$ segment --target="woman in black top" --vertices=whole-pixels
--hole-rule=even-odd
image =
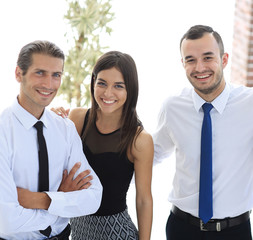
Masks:
[[[103,55],[97,62],[93,70],[91,82],[91,97],[92,103],[90,109],[80,108],[73,109],[68,116],[75,124],[78,132],[82,139],[84,152],[91,166],[99,177],[103,187],[103,194],[101,206],[97,212],[93,215],[75,218],[71,220],[72,234],[72,240],[81,239],[93,240],[110,239],[124,240],[131,239],[150,240],[152,221],[152,203],[151,184],[153,153],[153,144],[152,137],[144,130],[136,112],[136,107],[138,95],[138,77],[135,63],[131,56],[117,51],[112,51]],[[127,212],[126,196],[129,185],[134,172],[135,172],[136,198],[136,206],[138,225],[138,232]],[[63,108],[59,108],[55,111],[59,114],[67,114]]]

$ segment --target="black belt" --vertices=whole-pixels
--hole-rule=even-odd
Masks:
[[[66,228],[58,235],[53,237],[47,238],[49,240],[69,240],[69,238],[68,238],[70,234],[71,230],[69,223]],[[4,240],[6,239],[0,238],[0,240]]]
[[[205,225],[200,218],[195,217],[190,214],[183,211],[173,205],[171,210],[173,214],[193,225],[199,227],[201,231],[220,231],[225,229],[231,227],[241,224],[249,219],[250,215],[250,212],[246,212],[236,217],[220,219],[210,219]]]
[[[58,235],[53,237],[47,238],[49,240],[69,240],[69,238],[68,238],[70,234],[71,230],[70,224],[68,224],[66,228]]]

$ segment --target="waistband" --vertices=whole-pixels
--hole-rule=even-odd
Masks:
[[[47,238],[45,239],[50,240],[69,240],[69,237],[71,230],[70,224],[68,224],[64,230],[59,234],[53,237]],[[7,239],[0,238],[0,240],[5,240]]]
[[[250,212],[249,211],[242,214],[238,216],[230,218],[218,219],[210,219],[205,225],[200,218],[195,217],[188,213],[181,210],[175,206],[173,205],[171,210],[173,214],[184,220],[189,223],[200,228],[201,231],[221,231],[230,227],[231,227],[242,224],[242,223],[248,221],[250,216]]]
[[[47,238],[49,240],[69,240],[69,237],[71,230],[70,224],[68,224],[64,230],[58,235],[53,237]]]

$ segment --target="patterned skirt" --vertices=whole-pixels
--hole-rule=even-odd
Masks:
[[[138,232],[129,215],[126,209],[125,211],[114,215],[104,216],[97,216],[91,215],[73,218],[70,220],[72,230],[71,237],[72,240],[139,240]]]

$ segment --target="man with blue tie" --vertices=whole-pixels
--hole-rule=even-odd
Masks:
[[[190,28],[183,36],[180,43],[180,48],[183,66],[187,77],[194,88],[184,89],[180,95],[167,98],[160,111],[157,130],[153,135],[155,147],[155,163],[167,158],[175,149],[176,153],[176,170],[173,183],[173,188],[169,198],[172,205],[172,209],[166,225],[167,240],[252,240],[249,213],[253,206],[253,113],[252,109],[253,103],[253,90],[244,86],[236,87],[224,80],[223,70],[228,62],[228,54],[224,52],[224,47],[220,35],[209,26],[197,25]]]
[[[64,52],[54,44],[48,41],[34,41],[24,46],[21,50],[19,55],[15,74],[20,86],[19,94],[11,106],[3,111],[0,118],[0,239],[9,240],[24,240],[51,239],[68,240],[70,233],[69,218],[95,213],[100,205],[102,194],[102,186],[97,176],[88,163],[83,153],[81,141],[73,123],[68,119],[64,119],[46,108],[54,98],[60,86],[64,63]],[[89,176],[84,178],[88,173],[83,170],[88,170]],[[70,174],[66,175],[65,170]]]

